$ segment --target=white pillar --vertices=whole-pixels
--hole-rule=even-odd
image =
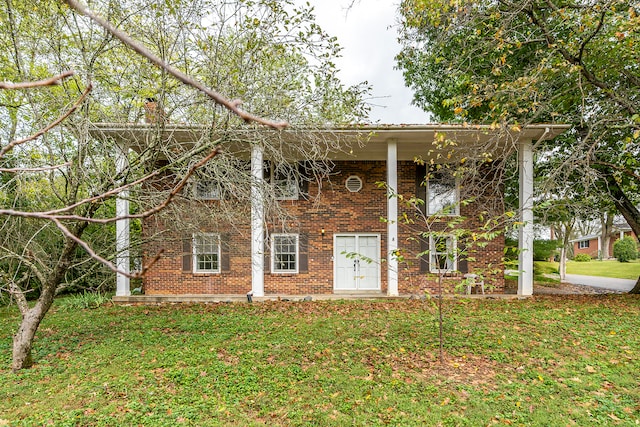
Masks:
[[[520,219],[522,223],[519,230],[519,266],[518,295],[529,296],[533,294],[533,245],[534,239],[533,216],[533,153],[531,141],[520,141],[518,149],[519,181],[519,203]]]
[[[398,261],[395,254],[398,248],[398,217],[397,180],[397,144],[395,140],[388,140],[387,161],[387,237],[387,290],[388,296],[398,296]]]
[[[124,274],[130,272],[130,256],[129,252],[130,242],[130,220],[122,217],[129,215],[129,202],[128,198],[129,194],[128,190],[122,190],[116,199],[116,266],[118,270],[116,274],[116,296],[130,296],[130,278]],[[116,173],[120,174],[128,168],[128,147],[124,147],[116,146]]]
[[[252,176],[251,185],[251,256],[252,288],[253,296],[260,297],[264,295],[264,203],[262,191],[263,173],[263,152],[260,146],[257,144],[252,147],[251,160],[251,172]]]

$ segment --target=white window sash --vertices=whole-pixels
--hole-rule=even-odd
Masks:
[[[222,200],[222,189],[219,183],[213,180],[199,180],[195,182],[194,189],[194,198],[201,200]]]
[[[429,268],[431,273],[435,273],[456,271],[458,258],[457,253],[457,243],[455,237],[452,235],[444,235],[440,236],[429,236]],[[447,252],[437,252],[436,241],[439,239],[446,239]],[[442,256],[446,257],[446,268],[441,268],[437,258]]]
[[[221,258],[220,235],[215,233],[200,233],[198,234],[194,234],[192,239],[193,257],[193,273],[220,273],[221,269]],[[211,260],[203,260],[204,263],[216,264],[216,268],[200,268],[200,257],[204,257],[207,256],[211,256]],[[199,252],[203,246],[210,247],[211,251]],[[198,239],[213,239],[213,244],[209,241],[203,243]]]
[[[273,273],[288,274],[297,274],[299,271],[299,234],[273,234],[271,237],[271,270]],[[278,252],[277,249],[278,245],[277,243],[279,239],[283,239],[285,238],[293,238],[295,247],[294,252]],[[294,268],[284,269],[277,266],[278,262],[275,260],[279,255],[293,255],[295,264]],[[286,261],[287,263],[292,261]]]
[[[443,181],[436,178],[431,178],[427,180],[426,187],[426,198],[425,202],[427,215],[455,216],[459,215],[460,196],[459,181],[458,177],[454,177],[453,182],[453,188],[441,193],[441,195],[433,195],[431,189],[434,185],[443,185]],[[445,209],[450,210],[445,212]],[[443,193],[445,196],[441,197]]]

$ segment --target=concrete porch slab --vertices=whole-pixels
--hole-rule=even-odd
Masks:
[[[235,303],[248,302],[246,295],[195,294],[186,294],[184,295],[146,295],[114,296],[112,301],[117,304],[134,304],[145,305],[164,304],[185,303],[187,304],[198,303],[206,304],[211,303]],[[253,302],[275,301],[290,302],[301,302],[310,297],[312,301],[335,300],[393,300],[416,299],[425,299],[425,297],[413,294],[407,294],[391,297],[381,293],[340,293],[336,294],[300,295],[267,295],[263,297],[252,297]],[[527,297],[510,294],[473,294],[471,295],[445,295],[444,298],[496,299],[522,299]]]

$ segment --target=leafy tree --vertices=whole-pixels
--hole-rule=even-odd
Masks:
[[[438,120],[484,122],[517,126],[533,122],[561,122],[573,124],[573,130],[549,145],[536,146],[555,167],[549,169],[549,188],[579,187],[607,195],[637,234],[640,230],[640,212],[637,207],[640,181],[640,56],[637,46],[640,41],[640,18],[637,3],[625,1],[594,0],[586,2],[574,0],[480,1],[473,0],[424,2],[420,0],[404,0],[401,4],[403,48],[397,59],[408,83],[414,88],[416,104],[434,113]],[[640,280],[632,292],[640,292]]]
[[[308,8],[295,8],[292,1],[254,1],[218,2],[205,0],[165,2],[138,0],[91,2],[96,12],[73,0],[31,2],[6,1],[0,8],[3,27],[0,31],[0,68],[10,83],[0,83],[0,120],[10,125],[0,128],[0,217],[3,233],[0,242],[1,287],[15,299],[23,318],[14,338],[12,367],[15,371],[32,365],[31,351],[35,334],[56,295],[99,270],[105,277],[115,271],[112,224],[121,217],[115,214],[113,199],[121,192],[127,192],[134,208],[128,217],[137,221],[164,210],[183,192],[193,173],[215,157],[215,167],[231,164],[227,156],[218,156],[220,143],[228,142],[234,130],[254,131],[258,124],[280,129],[290,124],[308,126],[355,121],[368,112],[361,100],[367,86],[342,87],[331,59],[339,52],[338,44],[313,22],[313,14]],[[130,127],[143,120],[144,99],[156,98],[155,122],[148,125],[152,135],[140,153],[128,153],[128,164],[114,175],[118,146],[114,139],[95,137],[94,122],[116,122]],[[207,131],[195,145],[179,151],[162,139],[162,132],[171,121],[201,124]],[[298,149],[303,153],[313,151],[317,157],[336,147],[309,137]],[[283,141],[262,139],[254,141],[264,145],[268,154],[283,157]],[[153,193],[154,183],[169,176],[166,191]],[[222,93],[242,97],[244,103],[226,98]],[[27,303],[31,295],[38,297],[35,303]]]

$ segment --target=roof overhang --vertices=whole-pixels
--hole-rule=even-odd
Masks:
[[[462,152],[481,149],[485,151],[491,150],[493,158],[507,154],[516,149],[519,141],[541,142],[552,139],[569,129],[571,125],[555,124],[538,124],[508,129],[485,125],[428,124],[424,125],[358,125],[328,128],[289,128],[284,130],[258,129],[239,129],[226,131],[200,125],[166,124],[159,126],[155,124],[94,123],[90,131],[92,136],[99,139],[111,139],[136,151],[142,151],[158,141],[165,145],[187,149],[209,141],[221,141],[226,150],[235,153],[248,153],[252,144],[265,139],[276,142],[285,150],[303,139],[330,142],[327,147],[341,147],[331,150],[323,150],[328,158],[335,160],[386,160],[389,141],[396,143],[398,160],[412,160],[418,156],[427,157],[440,153],[455,151]]]

